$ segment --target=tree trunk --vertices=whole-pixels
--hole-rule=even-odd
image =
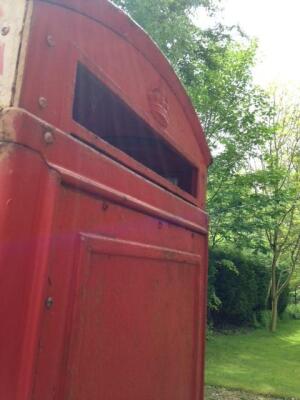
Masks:
[[[274,298],[272,298],[272,315],[271,319],[270,330],[271,332],[275,332],[277,328],[278,312],[278,297],[276,294]]]
[[[277,283],[276,274],[277,260],[276,251],[274,251],[272,263],[272,267],[271,286],[271,292],[272,308],[271,317],[270,330],[271,332],[275,332],[277,327],[278,307],[278,300]]]

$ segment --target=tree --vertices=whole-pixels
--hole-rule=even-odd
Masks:
[[[256,155],[258,145],[263,145],[270,135],[270,129],[267,123],[272,111],[268,95],[262,90],[253,84],[252,75],[252,68],[255,63],[256,43],[248,40],[241,33],[239,42],[232,39],[230,35],[226,35],[223,27],[223,36],[219,33],[214,38],[213,31],[209,36],[209,40],[202,41],[202,57],[194,60],[193,74],[190,81],[185,82],[201,120],[209,143],[214,155],[214,161],[209,171],[208,192],[207,200],[210,217],[210,238],[212,247],[229,241],[243,243],[247,248],[248,232],[242,216],[250,212],[244,199],[248,196],[249,184],[241,172],[247,168],[248,160]]]
[[[154,0],[150,2],[143,0],[117,0],[116,2],[132,16],[152,37],[171,62],[186,88],[200,117],[208,141],[214,156],[214,162],[209,171],[208,194],[208,210],[211,217],[210,236],[213,245],[219,241],[227,240],[232,230],[232,221],[240,222],[239,209],[244,189],[238,173],[245,164],[257,145],[265,140],[265,118],[269,105],[265,93],[252,83],[252,68],[255,62],[256,43],[249,40],[237,27],[228,27],[218,24],[209,29],[202,29],[195,25],[191,17],[196,8],[203,7],[211,14],[215,12],[220,2],[211,0]],[[237,185],[241,190],[239,197],[236,189]],[[243,229],[239,229],[242,235]]]
[[[201,119],[210,146],[213,151],[214,161],[209,173],[208,192],[208,210],[211,217],[210,232],[211,246],[229,243],[257,254],[262,253],[271,259],[272,270],[271,289],[273,309],[273,322],[276,326],[278,298],[288,283],[293,266],[298,262],[297,228],[299,213],[294,205],[296,185],[299,174],[296,170],[296,160],[298,156],[295,151],[289,164],[289,148],[292,144],[288,135],[279,133],[286,132],[286,119],[273,112],[277,104],[272,104],[267,94],[252,83],[252,68],[255,63],[256,43],[250,40],[235,27],[227,27],[217,23],[213,28],[204,30],[194,25],[191,15],[196,8],[203,7],[210,13],[214,13],[219,4],[219,0],[154,0],[150,2],[143,0],[115,0],[115,2],[130,14],[152,37],[171,62],[186,88]],[[217,307],[217,297],[211,296],[211,307]],[[278,141],[284,141],[286,145],[278,147]],[[279,265],[283,267],[277,274]]]
[[[139,23],[158,45],[162,51],[170,61],[176,70],[179,62],[189,54],[191,53],[195,43],[194,37],[197,30],[190,17],[191,13],[197,8],[201,7],[207,10],[208,12],[213,13],[217,6],[220,0],[154,0],[150,1],[140,0],[114,0],[115,3],[128,13],[133,19]]]
[[[281,295],[288,285],[300,260],[300,105],[289,103],[288,97],[277,92],[273,96],[275,112],[269,122],[273,132],[270,138],[260,149],[260,154],[258,158],[250,160],[249,167],[252,171],[251,177],[253,190],[250,198],[255,208],[255,214],[251,222],[256,226],[256,230],[262,232],[262,240],[271,257],[271,271],[269,292],[272,304],[272,318],[270,328],[272,332],[276,331],[278,312],[278,301]]]

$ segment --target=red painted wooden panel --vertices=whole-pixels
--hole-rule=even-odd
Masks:
[[[139,317],[137,310],[135,318],[145,318],[152,311],[150,298],[154,309],[158,306],[146,290],[148,280],[158,279],[167,280],[166,276],[173,277],[179,286],[173,285],[165,287],[171,309],[177,309],[179,300],[185,308],[184,322],[189,328],[182,337],[179,319],[166,319],[175,330],[174,335],[180,348],[180,340],[186,341],[186,335],[193,339],[187,352],[193,355],[189,372],[189,390],[194,396],[189,398],[200,398],[194,394],[201,392],[201,382],[195,379],[201,378],[203,357],[202,338],[205,330],[198,331],[198,326],[203,328],[205,319],[203,304],[205,303],[206,257],[204,238],[199,235],[192,237],[189,231],[170,225],[160,224],[158,220],[109,202],[103,208],[101,199],[76,191],[72,188],[62,187],[57,202],[51,254],[49,260],[49,282],[46,296],[51,296],[54,300],[53,309],[44,312],[43,325],[40,340],[42,350],[39,355],[34,399],[52,399],[51,393],[57,393],[57,399],[66,399],[64,392],[66,371],[73,369],[73,363],[69,355],[69,342],[71,333],[79,330],[70,319],[74,298],[78,298],[78,286],[84,285],[83,272],[92,273],[100,261],[101,267],[106,259],[102,254],[110,254],[110,264],[105,267],[107,274],[111,272],[118,285],[127,285],[125,276],[139,277],[134,290],[128,291],[128,303],[131,307],[136,303],[145,310]],[[111,338],[118,347],[123,343],[118,333],[122,328],[122,321],[115,320],[115,328],[120,322],[119,329],[111,330]],[[93,343],[107,332],[103,323],[104,333],[97,331],[95,327],[88,334]],[[131,318],[124,300],[120,298],[120,303],[114,302],[115,307],[125,307],[124,318]],[[145,336],[141,339],[146,347],[151,349],[153,339],[145,332]],[[85,380],[80,372],[80,377],[72,383],[80,391]],[[181,298],[178,290],[191,296],[192,305],[184,303],[185,295]],[[134,358],[127,361],[132,366],[124,365],[123,376],[129,368],[136,368]],[[178,361],[169,366],[171,374],[177,373]],[[164,292],[157,292],[157,302],[164,299]],[[118,267],[122,262],[121,256],[131,260],[125,265]],[[161,331],[156,331],[158,341],[164,329],[168,331],[166,324]],[[197,254],[203,254],[203,264],[199,266],[200,258]],[[107,319],[113,310],[108,304]],[[82,235],[86,240],[81,242],[77,239]],[[185,357],[177,352],[173,357]],[[116,381],[116,386],[120,374],[118,369]],[[106,284],[112,288],[113,281]],[[165,348],[158,346],[163,354]],[[101,364],[101,359],[92,361]],[[78,309],[73,316],[77,319]],[[102,354],[105,359],[111,355]],[[132,273],[130,265],[135,265]],[[71,344],[71,352],[76,351]],[[115,379],[112,372],[110,379]],[[131,339],[127,337],[128,345]]]
[[[23,112],[13,111],[7,113],[3,121],[5,128],[2,133],[14,151],[3,152],[1,159],[1,183],[5,189],[1,194],[1,242],[4,249],[1,253],[1,273],[5,279],[2,293],[8,298],[0,304],[0,308],[7,322],[0,332],[5,348],[1,355],[4,362],[0,367],[0,371],[5,383],[2,395],[8,400],[40,400],[63,400],[68,361],[72,309],[75,292],[74,280],[78,256],[77,238],[81,231],[91,235],[113,238],[121,243],[125,241],[130,248],[130,242],[141,243],[143,252],[148,253],[147,246],[165,248],[163,257],[182,260],[182,252],[192,254],[187,261],[187,267],[177,266],[175,261],[174,271],[194,270],[192,261],[200,255],[203,259],[202,279],[196,279],[196,272],[188,279],[181,277],[185,283],[183,291],[194,293],[193,314],[189,313],[183,318],[188,318],[187,325],[204,327],[205,315],[206,255],[207,247],[206,236],[198,234],[206,231],[207,222],[205,214],[199,209],[146,181],[61,132],[52,129],[53,143],[46,142],[44,134],[50,127]],[[193,367],[188,371],[194,380],[190,387],[195,399],[199,399],[202,390],[204,329],[200,330],[193,344]],[[181,285],[174,287],[175,293],[164,283],[169,301],[177,305]],[[4,250],[8,239],[10,246],[21,240],[23,248],[21,252],[14,251],[12,258],[9,246]],[[54,299],[54,306],[49,310],[45,308],[45,299],[50,296]],[[173,378],[178,373],[171,358],[170,373]],[[163,267],[157,270],[164,281],[166,272]],[[8,315],[12,315],[13,326],[10,326]],[[146,263],[146,270],[151,271],[153,266]],[[143,291],[134,294],[142,299]],[[178,319],[171,323],[181,326]],[[168,335],[168,327],[164,324],[163,328]],[[109,167],[111,174],[103,172]],[[130,193],[136,195],[131,200]],[[91,243],[98,250],[99,246]],[[147,346],[152,347],[151,340]]]
[[[193,255],[137,243],[97,237],[88,238],[83,234],[79,251],[76,289],[73,313],[72,333],[68,363],[68,378],[66,384],[64,398],[73,400],[104,398],[108,400],[159,398],[163,400],[172,399],[188,399],[194,397],[195,369],[196,358],[195,354],[198,338],[198,304],[196,303],[200,268],[200,257]]]
[[[139,206],[146,212],[154,214],[158,213],[168,219],[175,219],[180,223],[195,230],[199,230],[205,233],[207,228],[207,214],[198,207],[194,206],[163,189],[151,183],[138,175],[133,173],[116,162],[61,132],[28,114],[21,111],[12,110],[6,113],[3,118],[6,125],[13,124],[13,133],[10,138],[41,153],[43,157],[52,168],[63,174],[66,180],[83,189],[101,192],[110,192],[109,196],[126,204],[135,202],[135,207]],[[52,132],[53,143],[49,144],[45,141],[44,136],[47,131]],[[206,194],[201,190],[202,198]]]
[[[17,108],[1,113],[0,127],[0,314],[2,323],[0,327],[0,400],[87,400],[110,399],[143,400],[150,399],[174,400],[203,399],[203,377],[207,264],[207,216],[204,210],[206,170],[210,157],[201,128],[182,87],[166,61],[146,35],[124,15],[104,0],[60,0],[50,1],[34,0],[32,21],[21,102],[26,111]],[[199,169],[197,200],[79,126],[71,118],[76,62],[82,62],[120,96],[167,141]],[[157,87],[167,96],[169,103],[169,124],[166,129],[156,121],[149,107],[148,92]],[[87,143],[72,137],[74,133]]]
[[[40,321],[40,312],[43,301],[43,290],[46,278],[49,237],[49,232],[52,221],[53,193],[56,183],[56,175],[49,172],[41,158],[33,151],[25,147],[13,144],[8,144],[0,141],[0,291],[1,295],[0,308],[1,323],[0,328],[1,349],[0,354],[0,398],[7,400],[27,400],[30,392],[34,373],[34,365],[37,348],[37,338]]]

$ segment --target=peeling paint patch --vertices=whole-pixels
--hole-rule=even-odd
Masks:
[[[13,93],[13,89],[15,78],[22,33],[24,28],[24,18],[26,10],[27,2],[26,0],[1,0],[0,19],[0,29],[7,28],[7,34],[0,36],[0,105],[6,107],[11,104]]]
[[[1,113],[0,116],[0,144],[2,140],[3,141],[8,142],[12,142],[15,140],[16,134],[14,126],[14,121],[15,117],[14,113],[10,113],[8,108],[7,111],[3,111],[1,116]]]
[[[13,150],[13,145],[9,143],[2,143],[0,141],[0,162],[4,161],[5,160],[9,157]]]

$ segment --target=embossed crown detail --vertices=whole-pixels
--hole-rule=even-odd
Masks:
[[[169,106],[167,97],[163,94],[162,90],[158,88],[154,88],[156,89],[151,90],[148,95],[148,99],[152,115],[157,122],[164,128],[166,128],[169,124]]]

